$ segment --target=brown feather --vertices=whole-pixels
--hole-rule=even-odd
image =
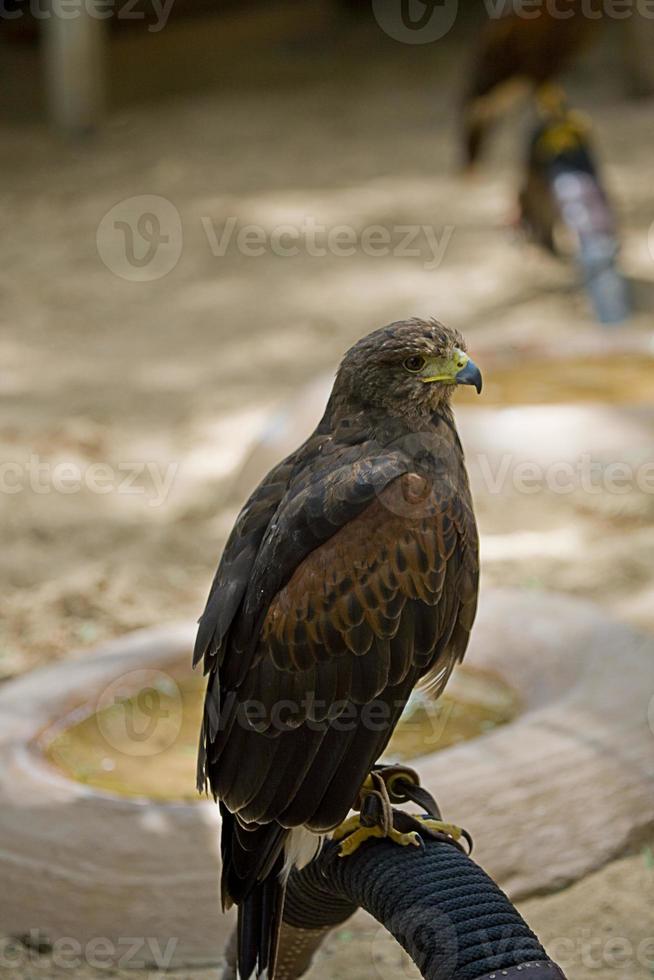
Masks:
[[[411,691],[421,678],[440,689],[464,651],[475,612],[478,574],[477,536],[461,448],[446,395],[407,376],[401,364],[407,349],[439,353],[464,345],[460,336],[434,322],[410,321],[393,325],[361,341],[345,359],[321,424],[303,446],[272,471],[246,504],[225,549],[199,629],[195,655],[210,673],[197,776],[220,799],[225,821],[223,893],[226,901],[243,902],[278,862],[287,829],[302,825],[316,831],[328,830],[346,816],[368,771],[383,751]],[[383,713],[383,723],[374,725],[370,711]]]

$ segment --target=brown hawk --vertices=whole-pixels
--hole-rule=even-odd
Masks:
[[[238,904],[238,960],[240,977],[273,975],[285,880],[291,867],[311,860],[324,834],[343,822],[370,770],[383,751],[414,686],[423,681],[438,695],[465,650],[476,610],[478,582],[478,542],[464,460],[449,400],[457,384],[481,385],[481,374],[466,353],[461,335],[435,321],[410,320],[391,324],[364,337],[343,357],[322,421],[307,441],[269,473],[244,506],[225,547],[198,630],[194,658],[209,674],[199,752],[198,783],[221,802],[222,907]]]
[[[572,65],[578,55],[598,31],[598,22],[603,17],[589,17],[582,0],[560,0],[555,4],[546,3],[536,7],[528,0],[506,0],[484,25],[474,51],[463,105],[463,149],[465,166],[472,167],[481,156],[488,129],[507,108],[523,94],[545,92],[548,86]]]

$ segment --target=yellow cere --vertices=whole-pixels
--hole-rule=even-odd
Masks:
[[[425,367],[421,373],[420,380],[426,383],[439,381],[453,384],[456,383],[456,374],[463,369],[470,360],[469,356],[461,350],[455,349],[453,356],[449,357],[433,358],[429,358]]]

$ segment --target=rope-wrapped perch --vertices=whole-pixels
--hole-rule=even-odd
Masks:
[[[426,980],[540,980],[566,980],[559,967],[548,959],[543,947],[504,893],[471,858],[459,841],[465,840],[471,850],[473,842],[466,831],[443,822],[437,802],[420,783],[417,772],[403,765],[376,765],[361,790],[354,807],[360,813],[356,825],[394,835],[403,846],[385,836],[369,838],[353,850],[346,847],[348,837],[339,829],[340,842],[330,840],[308,866],[291,874],[287,887],[275,980],[295,980],[307,972],[314,954],[329,931],[362,908],[383,925],[406,950]],[[234,978],[235,943],[226,952],[227,967],[222,980]],[[424,815],[411,814],[392,805],[404,803],[417,804]],[[411,837],[420,843],[419,847],[407,845]]]
[[[359,907],[365,909],[387,929],[409,954],[427,980],[566,980],[561,970],[548,958],[541,944],[503,892],[469,856],[456,846],[425,836],[423,848],[401,847],[384,839],[367,842],[348,858],[339,858],[337,844],[328,843],[316,859],[300,871],[293,872],[289,879],[276,980],[294,980],[306,972],[314,954],[329,931],[347,920]],[[228,967],[224,977],[233,976],[233,965]]]

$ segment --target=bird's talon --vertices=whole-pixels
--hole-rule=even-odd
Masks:
[[[367,840],[384,836],[382,828],[378,826],[368,827],[363,827],[359,825],[357,830],[353,832],[341,834],[336,838],[336,831],[333,838],[342,840],[338,851],[339,857],[346,857],[352,854]],[[338,832],[342,831],[343,825],[338,830]]]
[[[358,814],[349,817],[332,832],[332,839],[338,841],[357,831],[361,826]]]
[[[463,835],[463,830],[456,825],[429,817],[416,815],[413,819],[420,822],[423,827],[429,831],[446,835],[456,841],[459,841]]]
[[[419,834],[415,831],[403,833],[391,827],[387,832],[380,825],[368,827],[360,825],[358,815],[348,819],[333,832],[332,839],[341,842],[338,851],[339,857],[345,857],[352,854],[366,841],[372,839],[386,838],[401,846],[421,846],[423,842]]]
[[[422,840],[419,834],[415,831],[404,833],[402,833],[393,829],[388,834],[389,839],[401,846],[422,846]]]

